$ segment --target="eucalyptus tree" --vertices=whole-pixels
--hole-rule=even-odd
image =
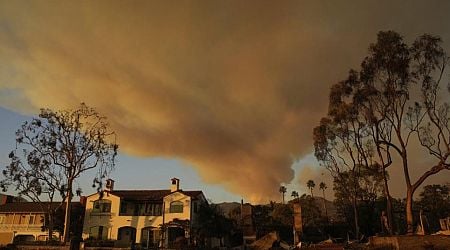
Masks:
[[[407,45],[398,33],[392,31],[378,32],[377,41],[369,46],[369,55],[363,60],[360,72],[351,70],[349,74],[353,80],[342,86],[336,85],[331,88],[329,109],[328,116],[324,118],[314,132],[316,157],[325,165],[329,167],[340,167],[343,158],[339,156],[343,151],[336,150],[336,136],[343,132],[335,115],[340,115],[341,106],[354,112],[352,116],[363,126],[364,136],[347,136],[353,144],[349,144],[355,151],[359,151],[364,159],[371,159],[372,163],[365,162],[366,166],[379,167],[384,180],[384,191],[387,202],[387,208],[389,223],[392,227],[392,205],[387,180],[386,168],[393,165],[392,153],[398,154],[400,161],[400,166],[403,170],[406,186],[406,218],[408,234],[413,232],[413,217],[412,210],[413,196],[418,187],[429,177],[442,171],[450,169],[449,157],[450,153],[450,130],[449,126],[450,112],[448,101],[449,94],[441,88],[449,59],[441,45],[441,38],[429,35],[423,35],[417,38],[411,46]],[[414,181],[410,176],[410,169],[409,154],[413,146],[411,142],[416,139],[436,161],[420,173],[418,179]],[[364,145],[370,145],[371,150],[369,155],[365,153]],[[358,135],[358,131],[348,133],[344,131],[344,134]]]
[[[356,237],[359,237],[358,207],[357,205],[359,194],[358,180],[360,177],[360,170],[362,166],[373,166],[373,143],[370,139],[370,134],[366,124],[359,113],[360,107],[358,103],[353,100],[361,85],[358,72],[354,70],[350,70],[347,78],[335,84],[331,87],[330,93],[328,115],[321,120],[319,125],[314,130],[314,139],[315,155],[321,164],[327,168],[335,179],[350,178],[350,180],[340,180],[341,182],[346,181],[349,185],[345,186],[349,195],[353,209],[355,232]]]
[[[428,177],[446,169],[450,169],[448,159],[450,154],[449,113],[449,104],[439,98],[445,96],[448,100],[448,94],[442,92],[443,77],[448,61],[448,57],[441,45],[441,38],[425,34],[417,38],[411,46],[407,45],[398,33],[391,31],[380,32],[376,43],[371,45],[369,49],[369,56],[362,62],[361,78],[367,86],[373,89],[376,94],[372,100],[373,106],[377,107],[374,112],[384,119],[381,126],[376,129],[393,132],[379,137],[376,143],[382,145],[385,149],[389,148],[396,152],[401,160],[406,186],[406,220],[408,233],[413,233],[413,216],[412,209],[413,197],[416,190]],[[427,167],[419,174],[419,178],[415,181],[411,179],[409,153],[412,149],[411,142],[416,137],[420,143],[436,161],[431,167]]]
[[[100,115],[95,109],[89,107],[82,103],[77,109],[71,110],[54,111],[49,109],[42,109],[38,117],[34,118],[30,122],[26,121],[16,132],[16,138],[17,150],[21,148],[24,155],[10,154],[11,164],[3,171],[5,178],[2,182],[3,187],[11,185],[16,187],[19,193],[32,196],[36,199],[46,192],[52,192],[52,197],[57,190],[60,194],[65,204],[64,234],[63,241],[68,243],[70,234],[70,225],[71,203],[73,196],[73,182],[87,171],[97,169],[97,174],[94,180],[94,186],[100,190],[102,181],[114,167],[118,149],[115,133],[110,129],[105,117]]]

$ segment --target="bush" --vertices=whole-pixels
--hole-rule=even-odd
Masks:
[[[87,239],[84,244],[86,248],[87,247],[114,247],[115,240],[99,240]]]

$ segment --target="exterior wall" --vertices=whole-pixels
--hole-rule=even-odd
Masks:
[[[192,220],[191,215],[193,214],[192,201],[191,197],[179,192],[175,192],[164,197],[163,202],[164,203],[163,210],[164,216],[141,216],[119,215],[120,211],[121,198],[111,194],[108,195],[105,193],[102,199],[111,201],[111,211],[107,213],[103,213],[93,212],[94,202],[99,199],[99,194],[94,194],[87,197],[84,223],[83,228],[83,239],[89,238],[90,228],[97,226],[101,226],[108,228],[107,239],[117,240],[119,228],[128,226],[136,229],[136,243],[141,243],[141,238],[142,228],[153,227],[158,230],[163,223],[168,223],[176,219],[179,220]],[[171,213],[170,206],[172,202],[181,202],[183,205],[183,213]],[[202,201],[196,201],[199,208]]]
[[[35,240],[45,240],[49,232],[41,230],[43,225],[44,217],[44,213],[0,213],[0,244],[7,244],[12,243],[14,236],[25,235],[30,235],[34,236]]]
[[[165,223],[167,223],[174,220],[174,219],[183,220],[190,220],[191,218],[191,197],[187,196],[180,192],[174,192],[164,197],[164,208],[165,206],[164,212],[165,216],[164,221],[165,219]],[[172,202],[181,202],[183,205],[183,212],[181,213],[171,213],[170,210],[170,206]]]
[[[108,232],[107,235],[109,239],[117,240],[119,228],[127,226],[132,227],[136,229],[136,242],[141,242],[141,233],[142,228],[149,227],[159,228],[163,223],[163,216],[119,216],[121,200],[120,197],[112,195],[104,195],[103,200],[111,200],[111,212],[107,213],[100,213],[92,212],[95,201],[99,199],[99,194],[95,194],[87,197],[85,217],[83,229],[83,238],[85,239],[89,238],[90,228],[97,226],[102,226],[108,228]],[[165,222],[175,219],[189,219],[190,213],[190,208],[188,207],[190,203],[190,197],[184,195],[180,193],[174,193],[164,199],[166,208],[165,209]],[[185,206],[182,214],[178,213],[169,213],[170,203],[177,200],[182,201]]]

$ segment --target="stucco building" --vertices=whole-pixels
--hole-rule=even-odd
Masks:
[[[116,240],[118,245],[141,244],[144,246],[170,246],[179,241],[193,241],[191,233],[193,232],[196,226],[196,216],[202,203],[207,202],[202,191],[185,191],[180,188],[180,180],[174,177],[171,181],[170,189],[158,190],[114,190],[114,180],[109,179],[106,184],[106,188],[103,192],[93,194],[87,197],[83,233],[83,239]]]
[[[63,203],[62,207],[60,202],[44,202],[40,203],[32,202],[12,202],[6,201],[5,203],[0,205],[0,245],[6,245],[14,242],[29,241],[44,241],[48,240],[48,231],[45,226],[47,214],[47,211],[61,207],[61,215],[63,217],[64,205]],[[83,211],[84,209],[83,204],[79,202],[72,202],[72,211],[78,210]],[[82,220],[82,213],[79,213],[81,218],[73,220],[74,225],[81,224],[78,222]],[[61,234],[55,229],[52,236],[57,239]]]

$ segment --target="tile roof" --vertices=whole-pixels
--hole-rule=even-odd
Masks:
[[[166,196],[172,193],[171,192],[171,191],[167,189],[168,190],[114,190],[110,192],[112,194],[125,199],[128,200],[161,200]],[[182,193],[193,198],[195,198],[202,194],[202,191],[186,191],[180,190],[178,191]]]
[[[12,203],[7,203],[3,205],[0,205],[0,213],[25,212],[23,213],[37,213],[44,212],[44,210],[49,204],[52,208],[56,208],[60,203],[61,202],[43,202],[42,205],[44,206],[40,206],[39,203],[31,202],[14,202]],[[81,202],[72,202],[72,207],[75,206],[81,206]],[[64,208],[64,204],[62,207]]]
[[[125,199],[134,200],[160,200],[165,196],[171,193],[170,190],[114,190],[110,192],[110,193]]]

